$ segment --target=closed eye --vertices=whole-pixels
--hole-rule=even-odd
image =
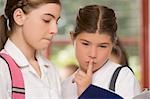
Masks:
[[[88,43],[82,42],[82,44],[88,46],[90,44]]]
[[[48,23],[52,20],[49,20],[43,19],[43,21],[46,23]]]

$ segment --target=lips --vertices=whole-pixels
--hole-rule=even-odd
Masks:
[[[52,41],[53,36],[49,38],[44,38],[47,40]]]
[[[96,64],[96,61],[93,61],[93,64]],[[87,61],[85,62],[89,64],[89,61]]]
[[[45,38],[43,39],[45,43],[46,41],[46,44],[51,44],[52,42],[52,38]]]

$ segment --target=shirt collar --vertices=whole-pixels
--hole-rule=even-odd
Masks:
[[[37,51],[36,56],[37,59],[40,65],[42,65],[48,67],[52,65],[50,61],[45,57],[44,57],[40,51]]]
[[[104,71],[106,70],[104,69],[108,69],[106,68],[110,67],[111,63],[110,65],[111,62],[108,58],[103,65],[95,72],[93,76],[96,76],[99,72]]]
[[[9,39],[8,39],[4,47],[5,51],[11,56],[20,67],[24,67],[29,66],[29,63],[27,59],[18,47]],[[51,65],[49,61],[47,60],[49,59],[47,59],[43,56],[42,55],[40,52],[37,52],[36,55],[36,57],[38,61],[41,66],[46,66],[46,67]]]
[[[113,65],[115,69],[117,65],[117,67],[122,65],[112,62],[109,58],[100,69],[96,71],[93,75],[94,77],[100,73],[100,72],[104,72],[103,73],[108,71],[108,70],[112,68]]]

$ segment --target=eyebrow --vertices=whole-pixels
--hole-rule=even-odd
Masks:
[[[55,19],[56,18],[53,14],[47,13],[43,14],[46,15],[48,15],[54,18]],[[60,18],[60,16],[59,16],[57,20],[61,19]]]
[[[80,39],[80,41],[90,42],[89,43],[91,42],[89,41],[84,39]]]
[[[90,43],[92,42],[89,41],[84,39],[80,39],[80,41],[84,41]],[[98,43],[98,45],[104,44],[109,45],[111,43],[107,43],[103,42],[104,43]]]

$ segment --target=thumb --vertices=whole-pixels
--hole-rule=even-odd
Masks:
[[[87,71],[87,75],[91,76],[93,74],[92,69],[93,71],[93,61],[92,58],[89,62]]]

